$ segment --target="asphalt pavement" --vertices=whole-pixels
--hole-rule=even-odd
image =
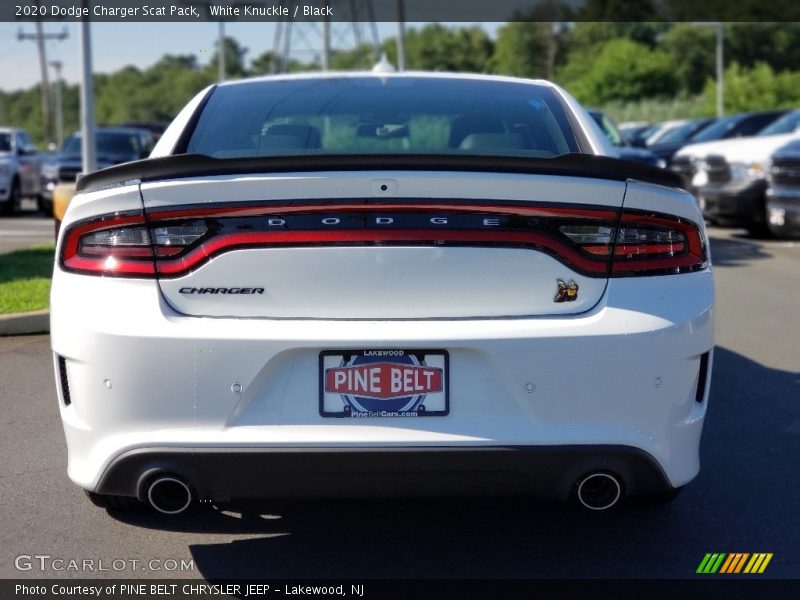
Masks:
[[[740,232],[711,228],[718,297],[717,340],[710,403],[702,444],[702,472],[672,504],[659,507],[630,504],[610,513],[588,513],[567,505],[520,499],[434,501],[343,501],[265,502],[224,511],[208,507],[178,517],[98,509],[66,477],[66,447],[58,417],[48,336],[0,338],[1,465],[0,470],[0,577],[96,577],[301,578],[479,578],[584,577],[691,578],[706,552],[770,552],[775,554],[765,574],[751,577],[800,579],[800,486],[797,462],[800,451],[800,369],[798,314],[800,291],[800,243],[752,240]],[[70,570],[52,560],[93,560],[94,570]],[[17,559],[44,554],[50,559]]]
[[[46,216],[35,210],[35,201],[28,199],[24,199],[22,207],[22,212],[12,217],[0,216],[0,254],[30,247],[35,244],[54,241],[54,222],[52,217]]]

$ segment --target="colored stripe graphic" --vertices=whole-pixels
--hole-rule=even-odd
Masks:
[[[743,553],[735,568],[734,573],[740,573],[747,559],[750,555],[749,553]]]
[[[761,574],[765,571],[773,556],[773,553],[706,553],[701,562],[697,568],[696,573],[701,574],[738,574],[742,573],[749,574]]]
[[[705,568],[710,559],[711,555],[710,553],[706,553],[696,571],[696,573],[703,573],[705,572]]]
[[[739,555],[734,553],[730,553],[727,558],[723,564],[719,572],[722,573],[730,573],[729,569],[731,568],[733,564],[738,561]]]
[[[697,569],[696,573],[709,574],[713,574],[717,572],[726,556],[726,553],[707,553],[704,557]]]
[[[723,565],[719,572],[725,574],[731,574],[740,572],[747,558],[750,556],[749,553],[731,553]]]
[[[773,553],[754,553],[751,559],[745,568],[744,573],[753,574],[760,574],[764,572],[767,566],[773,557]]]

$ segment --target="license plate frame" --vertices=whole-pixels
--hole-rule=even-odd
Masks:
[[[319,353],[318,384],[320,416],[328,418],[396,418],[441,417],[449,415],[450,407],[449,378],[450,374],[449,353],[442,349],[359,348],[340,350],[324,350]],[[341,390],[343,373],[348,371],[353,373],[354,389],[379,381],[379,385],[371,387],[371,391],[359,396],[351,389]],[[370,378],[365,385],[364,369],[379,379]],[[375,396],[381,393],[393,395],[383,398]],[[389,389],[398,385],[406,385],[398,390]],[[397,379],[399,370],[401,374],[401,381]],[[361,377],[356,380],[356,370]],[[333,382],[338,374],[338,384]]]

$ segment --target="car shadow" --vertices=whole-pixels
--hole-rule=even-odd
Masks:
[[[137,527],[220,535],[213,543],[191,543],[189,548],[197,570],[208,580],[256,578],[288,579],[455,578],[691,578],[705,552],[773,552],[775,556],[765,577],[797,577],[796,565],[800,563],[800,521],[796,517],[800,491],[796,478],[796,457],[800,455],[800,373],[773,370],[724,348],[716,348],[709,410],[701,447],[701,473],[672,504],[659,506],[630,502],[610,512],[594,513],[563,503],[541,502],[526,498],[485,499],[286,501],[243,504],[226,510],[207,508],[172,518],[150,512],[130,513],[108,511],[114,518]]]
[[[753,238],[744,238],[738,239],[709,237],[712,264],[716,267],[731,267],[742,266],[751,262],[768,258],[772,256],[770,253],[766,252],[763,245],[757,240]]]

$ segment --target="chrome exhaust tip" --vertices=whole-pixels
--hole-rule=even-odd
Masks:
[[[615,475],[605,472],[596,472],[583,476],[577,483],[577,497],[579,501],[585,508],[597,511],[608,510],[618,503],[622,495],[622,486],[619,480]]]
[[[190,489],[183,481],[171,476],[160,476],[153,481],[148,488],[147,497],[150,505],[159,512],[171,515],[178,514],[184,511],[190,506],[192,499],[192,493]]]

